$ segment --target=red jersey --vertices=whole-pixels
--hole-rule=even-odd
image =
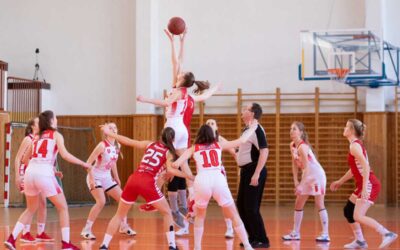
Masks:
[[[362,187],[363,178],[362,173],[362,167],[360,163],[349,151],[348,158],[348,163],[350,167],[352,173],[356,182],[356,185],[359,186],[359,185]],[[360,140],[356,139],[351,142],[350,145],[353,143],[357,143],[361,146],[363,154],[366,159],[366,160],[369,165],[368,156],[366,150],[364,146]],[[379,181],[374,174],[372,170],[370,170],[369,180],[371,184],[375,184],[379,183]]]
[[[167,159],[167,155],[168,149],[165,145],[159,142],[154,142],[150,144],[149,144],[146,149],[144,155],[138,168],[135,172],[147,173],[153,176],[157,176],[159,173],[165,169],[165,163]]]

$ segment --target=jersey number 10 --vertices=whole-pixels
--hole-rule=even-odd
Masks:
[[[203,167],[206,168],[213,167],[217,167],[221,164],[219,164],[219,159],[218,154],[216,150],[208,150],[206,151],[201,151],[200,153],[203,157]]]

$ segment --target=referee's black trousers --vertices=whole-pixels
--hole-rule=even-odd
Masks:
[[[248,234],[250,243],[255,242],[270,243],[266,233],[264,225],[263,219],[260,213],[260,208],[267,175],[267,169],[264,167],[260,173],[260,176],[258,182],[258,186],[250,186],[251,179],[255,171],[257,163],[250,163],[245,166],[241,169],[240,176],[240,181],[237,199],[237,205],[239,214],[245,226],[246,230]]]

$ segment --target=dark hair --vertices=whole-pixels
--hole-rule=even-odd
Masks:
[[[191,72],[186,72],[185,74],[184,72],[183,78],[184,80],[181,86],[184,87],[189,88],[193,86],[193,84],[196,84],[198,88],[193,91],[195,94],[199,94],[202,93],[203,90],[208,89],[209,89],[210,85],[211,84],[207,81],[196,81],[193,73]]]
[[[39,114],[39,135],[41,136],[44,131],[49,130],[55,130],[51,125],[51,120],[54,119],[54,115],[53,111],[47,110]]]
[[[167,127],[162,130],[161,139],[162,143],[168,148],[170,152],[173,156],[173,161],[177,160],[178,158],[178,156],[174,147],[173,142],[175,138],[175,133],[174,129],[170,127]]]
[[[27,136],[33,133],[33,128],[31,127],[33,127],[35,123],[35,119],[38,117],[34,117],[32,118],[28,121],[27,126],[25,129],[25,136]]]
[[[260,119],[262,114],[262,110],[261,106],[257,103],[252,103],[251,110],[251,112],[255,113],[254,114],[254,118],[258,120]]]
[[[355,133],[356,137],[360,139],[363,139],[365,133],[366,127],[366,125],[361,121],[357,119],[350,119],[347,121],[351,123]]]
[[[305,131],[305,127],[303,123],[298,121],[294,121],[292,124],[293,126],[293,124],[302,132],[301,137],[302,140],[311,147],[310,143],[309,142],[309,138],[307,132]]]
[[[198,131],[196,137],[194,144],[206,144],[206,145],[214,143],[216,140],[216,138],[212,129],[209,125],[204,124],[204,125],[201,126]]]

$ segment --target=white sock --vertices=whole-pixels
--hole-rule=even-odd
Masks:
[[[61,227],[62,239],[63,241],[69,243],[70,241],[70,228],[68,227],[63,227],[62,229]]]
[[[249,242],[247,233],[245,228],[243,224],[241,224],[241,225],[234,228],[235,231],[239,237],[244,246],[244,248],[250,248],[251,246]]]
[[[355,238],[360,241],[364,242],[365,240],[363,236],[362,229],[357,229],[353,231]]]
[[[45,223],[37,223],[37,233],[38,235],[42,234],[45,230]]]
[[[23,224],[18,221],[15,226],[12,233],[14,239],[18,239],[17,238],[19,234],[24,228],[24,224]]]
[[[173,231],[168,231],[170,232],[166,232],[166,234],[168,245],[174,248],[176,248],[175,237],[175,232]]]
[[[168,196],[169,202],[171,209],[172,212],[177,212],[179,208],[178,207],[178,193],[176,192],[168,192]]]
[[[294,213],[294,226],[293,231],[297,233],[300,233],[300,228],[303,216],[303,210],[295,210]]]
[[[25,234],[29,232],[30,232],[30,228],[31,226],[32,225],[28,224],[26,225],[25,225],[22,233]]]
[[[88,220],[86,221],[85,230],[91,231],[91,229],[93,225],[93,221]]]
[[[326,235],[330,234],[329,233],[329,223],[328,214],[326,209],[323,209],[319,211],[319,213],[322,229],[322,233]]]
[[[204,227],[194,227],[194,249],[199,250],[197,249],[201,249],[201,245],[203,233],[204,231]]]
[[[225,219],[226,226],[228,230],[232,230],[232,221],[229,219]]]
[[[377,232],[383,236],[388,233],[390,232],[383,226],[381,224],[376,230]]]
[[[111,240],[112,240],[112,236],[108,234],[105,234],[102,244],[103,245],[107,246],[108,247]]]

